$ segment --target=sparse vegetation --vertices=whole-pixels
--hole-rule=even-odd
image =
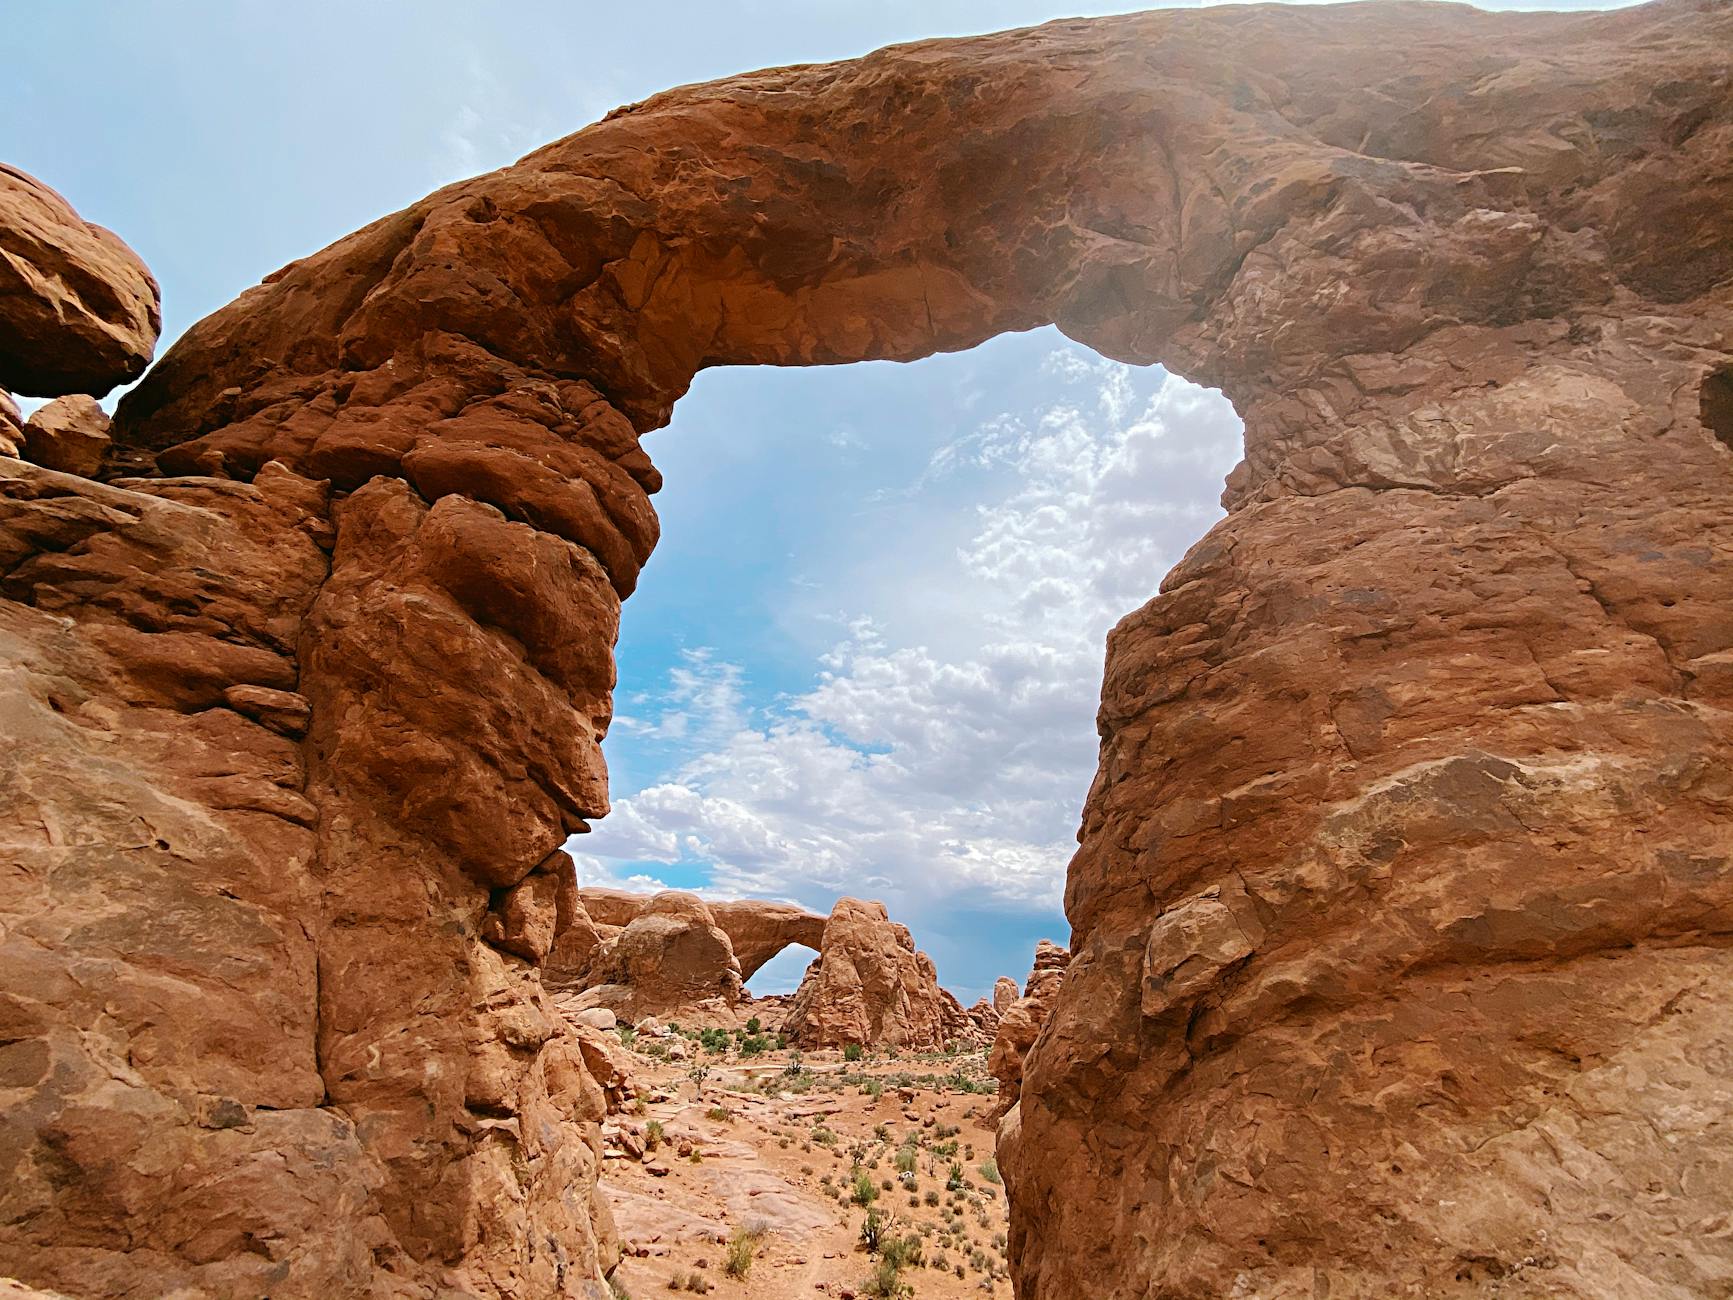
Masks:
[[[979,1173],[984,1181],[995,1186],[1001,1184],[1002,1179],[995,1159],[990,1156],[987,1160],[983,1161],[979,1167]]]
[[[743,1280],[748,1276],[764,1235],[763,1230],[755,1227],[743,1227],[735,1231],[727,1244],[723,1267],[726,1274],[730,1277]]]
[[[664,1139],[665,1133],[664,1127],[659,1120],[650,1120],[646,1125],[644,1137],[646,1151],[654,1152],[658,1148]]]
[[[854,1178],[851,1195],[854,1202],[863,1207],[869,1206],[877,1199],[878,1189],[873,1183],[869,1175],[863,1170],[858,1172]]]
[[[843,1052],[844,1060],[850,1062],[860,1062],[864,1055],[864,1049],[862,1045],[857,1043],[849,1043],[844,1048]]]

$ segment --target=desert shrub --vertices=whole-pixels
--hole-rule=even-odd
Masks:
[[[845,1061],[856,1062],[862,1060],[864,1053],[864,1047],[858,1043],[850,1043],[845,1045],[843,1052]]]
[[[980,1164],[979,1172],[983,1180],[988,1183],[996,1186],[1001,1184],[1002,1180],[995,1158],[990,1157]]]
[[[740,1040],[739,1049],[742,1055],[756,1055],[761,1054],[769,1048],[769,1042],[763,1035],[754,1033]]]
[[[925,1194],[924,1200],[927,1206],[936,1208],[940,1202],[940,1193],[935,1189],[929,1189]]]
[[[664,1139],[665,1133],[663,1124],[656,1120],[650,1120],[646,1126],[645,1133],[645,1146],[648,1151],[655,1151]]]
[[[900,1300],[913,1294],[913,1289],[901,1280],[900,1270],[889,1260],[880,1257],[873,1271],[860,1285],[861,1293],[872,1300]]]
[[[895,1158],[895,1166],[899,1173],[914,1173],[917,1167],[918,1159],[918,1148],[912,1144],[906,1143],[899,1149]]]
[[[727,1276],[744,1280],[748,1275],[764,1234],[761,1229],[742,1227],[734,1232],[727,1244],[723,1267]]]
[[[949,1167],[946,1182],[947,1191],[956,1193],[963,1191],[963,1168],[960,1163],[953,1161]]]
[[[716,1122],[732,1122],[736,1116],[733,1110],[725,1106],[714,1106],[707,1109],[705,1113],[707,1119]]]
[[[753,1015],[748,1021],[745,1027],[747,1034],[756,1035],[762,1033],[762,1023],[759,1017]]]
[[[923,1245],[918,1235],[911,1234],[903,1236],[886,1236],[881,1244],[880,1250],[881,1258],[891,1262],[897,1270],[913,1266],[920,1266],[923,1262]]]
[[[632,1300],[629,1292],[621,1281],[612,1277],[609,1281],[609,1289],[612,1300]]]
[[[854,1179],[852,1189],[852,1198],[855,1203],[863,1207],[870,1206],[878,1195],[878,1189],[873,1183],[869,1175],[864,1171],[858,1171]]]
[[[783,1069],[784,1076],[795,1077],[801,1076],[805,1070],[803,1056],[797,1051],[791,1055]],[[779,1041],[778,1045],[779,1049],[781,1045]]]
[[[634,1042],[637,1036],[636,1030],[629,1026],[622,1025],[618,1027],[618,1035],[623,1045],[630,1047]]]

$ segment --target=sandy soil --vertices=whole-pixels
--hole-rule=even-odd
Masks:
[[[837,1052],[799,1053],[772,1049],[754,1056],[706,1051],[694,1038],[637,1036],[632,1044],[640,1106],[609,1120],[604,1190],[614,1210],[627,1255],[615,1276],[616,1292],[641,1300],[675,1291],[754,1300],[910,1296],[925,1300],[1011,1294],[1005,1272],[1006,1201],[992,1163],[993,1132],[985,1123],[994,1103],[982,1053],[871,1055],[849,1063]],[[882,1239],[919,1242],[918,1260],[888,1271],[883,1250],[869,1253],[860,1240],[869,1209],[882,1224]],[[730,1247],[738,1257],[751,1256],[744,1276],[729,1275]]]

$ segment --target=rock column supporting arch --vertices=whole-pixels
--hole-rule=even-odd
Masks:
[[[1733,661],[1733,457],[1704,424],[1702,386],[1733,351],[1733,10],[1715,0],[1668,0],[1611,15],[1495,15],[1426,4],[1161,12],[893,49],[848,64],[769,71],[660,95],[493,174],[452,186],[280,272],[189,332],[123,403],[114,437],[166,476],[96,485],[21,469],[6,494],[20,525],[3,589],[19,680],[13,766],[34,764],[30,851],[107,909],[103,922],[37,925],[15,955],[34,975],[8,1041],[26,1044],[6,1150],[33,1200],[0,1227],[0,1272],[115,1296],[142,1276],[237,1295],[595,1294],[609,1249],[586,1196],[594,1086],[560,1046],[533,963],[489,946],[487,920],[607,798],[603,760],[618,612],[655,540],[655,471],[638,445],[704,365],[910,358],[1050,321],[1116,359],[1164,363],[1231,396],[1248,430],[1223,521],[1109,641],[1100,763],[1067,887],[1074,959],[1001,1136],[1020,1296],[1447,1294],[1492,1274],[1538,1295],[1709,1294],[1729,1277],[1727,1100]],[[238,985],[269,986],[231,1035],[164,1035],[164,1008]],[[125,977],[126,1002],[86,997],[92,961]],[[138,1172],[167,1153],[176,1188]]]

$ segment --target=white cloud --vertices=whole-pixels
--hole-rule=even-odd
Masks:
[[[681,739],[685,760],[655,785],[617,795],[614,813],[575,845],[600,869],[606,861],[705,864],[716,892],[793,897],[821,907],[842,892],[881,896],[907,913],[961,906],[1056,910],[1080,812],[1097,761],[1094,725],[1106,631],[1154,593],[1161,577],[1216,516],[1221,480],[1241,453],[1240,425],[1225,398],[1173,377],[1126,367],[1070,347],[1055,351],[1046,366],[1059,398],[1035,412],[998,414],[936,452],[908,490],[936,512],[973,512],[961,546],[914,537],[862,557],[854,570],[805,575],[855,598],[810,690],[756,711],[748,709],[742,670],[707,651],[690,652],[660,697],[633,709],[626,733]]]

